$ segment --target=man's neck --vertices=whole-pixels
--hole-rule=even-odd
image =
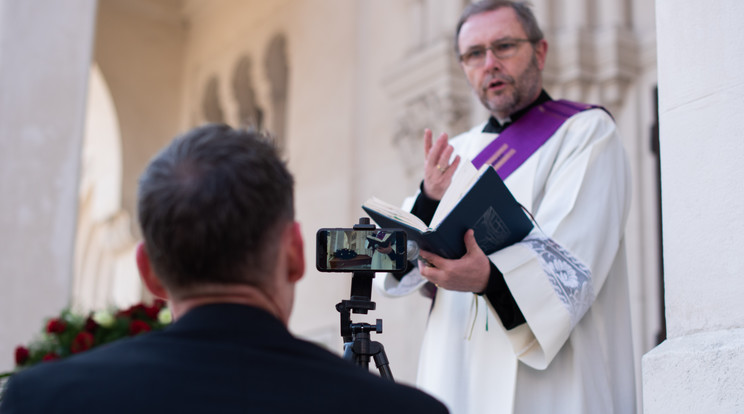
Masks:
[[[194,293],[184,292],[171,299],[170,306],[174,319],[178,319],[194,308],[209,304],[225,303],[246,305],[263,309],[275,316],[286,324],[288,320],[286,313],[273,297],[262,289],[251,285],[232,285],[225,285],[200,286],[194,290]]]

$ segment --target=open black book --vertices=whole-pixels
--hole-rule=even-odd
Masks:
[[[464,234],[470,228],[474,229],[475,238],[480,248],[488,254],[520,241],[532,230],[533,224],[529,217],[505,185],[491,165],[485,165],[477,171],[468,160],[463,160],[449,187],[443,196],[429,226],[412,214],[374,197],[366,201],[362,206],[366,213],[382,228],[400,228],[406,231],[409,240],[416,241],[421,249],[432,252],[449,259],[457,259],[465,254]]]

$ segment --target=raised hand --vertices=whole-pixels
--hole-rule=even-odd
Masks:
[[[424,172],[424,192],[430,198],[439,201],[450,184],[455,171],[460,161],[460,155],[456,156],[450,165],[449,161],[454,150],[452,146],[448,144],[448,137],[446,133],[442,133],[436,141],[432,144],[432,131],[426,128],[424,136],[425,165]]]

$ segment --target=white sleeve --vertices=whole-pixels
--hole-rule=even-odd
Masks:
[[[419,290],[427,281],[419,272],[418,268],[414,268],[398,281],[392,274],[388,273],[374,279],[374,284],[385,296],[392,297],[399,297],[408,295]]]
[[[490,258],[501,272],[527,323],[507,333],[520,360],[535,369],[545,369],[563,346],[573,328],[590,307],[602,287],[621,245],[629,206],[629,172],[623,148],[612,119],[602,110],[592,110],[577,115],[568,120],[551,139],[558,149],[547,153],[550,159],[540,160],[544,165],[538,166],[533,191],[532,213],[540,227],[522,241],[492,254]]]

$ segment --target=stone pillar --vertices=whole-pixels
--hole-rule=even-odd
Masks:
[[[26,343],[40,330],[43,319],[56,314],[69,303],[72,276],[74,236],[77,212],[77,192],[85,111],[86,90],[93,43],[96,0],[1,0],[0,5],[0,316],[0,371],[8,370],[14,366],[13,351],[18,344]]]
[[[741,112],[744,101],[744,45],[738,40],[744,15],[744,4],[739,0],[723,0],[701,4],[690,0],[656,0],[658,44],[663,222],[666,306],[668,339],[643,357],[643,391],[645,413],[740,413],[744,408],[744,308],[744,253],[744,194],[741,190],[744,167],[740,157],[744,152],[744,130],[741,125]]]

